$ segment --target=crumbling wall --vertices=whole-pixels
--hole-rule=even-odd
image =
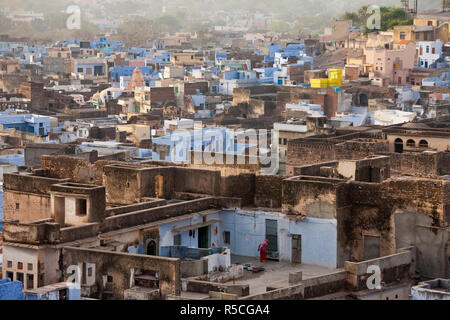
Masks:
[[[177,168],[173,167],[155,167],[153,168],[146,168],[141,171],[140,183],[141,195],[143,197],[154,197],[168,199],[172,198],[175,191],[176,191],[177,187],[181,187],[184,183],[182,181],[177,179],[176,172]],[[157,185],[162,182],[162,187],[159,187]],[[163,189],[161,194],[161,188]]]
[[[103,161],[101,160],[91,163],[87,160],[69,156],[51,156],[43,155],[41,159],[41,168],[47,170],[49,174],[49,177],[62,179],[66,178],[70,179],[74,182],[87,184],[102,185],[103,181],[103,167],[117,162],[111,161]]]
[[[244,173],[237,175],[230,175],[225,177],[221,177],[220,186],[220,195],[226,197],[242,198],[242,205],[247,206],[253,205],[254,203],[255,187],[256,189],[255,175],[251,173]]]
[[[405,174],[427,176],[435,176],[441,174],[441,167],[443,172],[448,171],[450,164],[444,156],[440,155],[444,153],[430,152],[424,152],[422,153],[393,153],[389,154],[391,161],[391,169],[394,174]]]
[[[85,262],[95,264],[95,284],[99,290],[99,298],[107,298],[104,283],[104,276],[112,277],[112,299],[124,299],[124,290],[129,289],[133,274],[133,270],[146,270],[158,272],[159,288],[162,300],[169,295],[181,295],[180,259],[143,255],[139,255],[98,250],[86,249],[70,247],[66,247],[62,249],[63,278],[67,279],[69,275],[67,271],[70,265],[77,265]]]
[[[259,207],[272,208],[281,208],[282,204],[282,191],[283,179],[286,177],[275,175],[255,175],[255,194],[254,198],[255,206]]]
[[[133,167],[117,166],[112,165],[103,167],[103,181],[106,191],[106,202],[109,203],[120,204],[125,205],[139,202],[143,194],[141,189],[140,178],[141,171],[137,170]]]
[[[4,220],[18,220],[21,222],[29,222],[49,218],[51,217],[50,197],[49,193],[51,185],[68,181],[67,179],[57,179],[36,175],[24,174],[4,173],[4,183],[3,187],[4,191]]]
[[[448,181],[431,179],[402,177],[403,178],[390,179],[378,184],[359,182],[348,182],[338,194],[337,199],[338,232],[339,254],[351,261],[364,261],[364,236],[379,237],[379,244],[380,256],[396,253],[395,224],[394,213],[398,210],[410,211],[420,213],[430,218],[429,227],[441,227],[448,218],[448,203],[450,202]]]
[[[180,192],[197,193],[201,194],[220,195],[220,184],[221,180],[220,171],[207,170],[201,169],[176,168],[175,173],[175,191]]]
[[[388,152],[388,141],[372,140],[353,140],[336,143],[337,141],[321,139],[298,139],[288,141],[287,153],[286,154],[287,172],[293,175],[293,167],[320,162],[323,162],[339,160],[356,160]]]
[[[326,219],[336,219],[336,213],[337,189],[339,184],[346,181],[342,180],[314,177],[294,177],[283,180],[282,195],[283,193],[282,206],[283,212],[289,215],[297,215],[307,217],[312,217]]]
[[[338,161],[331,161],[329,162],[322,162],[322,163],[306,165],[298,167],[292,167],[293,172],[292,173],[293,176],[301,176],[299,175],[308,176],[314,176],[333,177],[332,172],[335,171],[336,168],[339,163]],[[323,168],[333,168],[334,170],[329,170]]]

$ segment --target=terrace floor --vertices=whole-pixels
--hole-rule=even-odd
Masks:
[[[301,271],[303,279],[307,279],[344,270],[308,264],[295,264],[287,262],[268,261],[262,262],[255,258],[232,255],[232,264],[249,264],[255,267],[262,267],[266,270],[258,273],[254,273],[250,271],[244,270],[244,277],[234,281],[235,284],[248,284],[250,287],[250,295],[252,295],[266,292],[267,287],[279,288],[291,286],[288,281],[290,272],[297,272]],[[233,280],[227,283],[232,284]]]

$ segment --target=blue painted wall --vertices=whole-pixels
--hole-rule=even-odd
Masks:
[[[251,257],[259,257],[258,246],[266,239],[266,219],[277,220],[278,236],[278,248],[280,261],[291,261],[292,249],[292,235],[301,235],[302,263],[318,265],[333,268],[337,268],[337,221],[333,219],[327,219],[307,218],[301,221],[288,220],[285,215],[277,212],[250,211],[238,209],[236,210],[224,210],[216,214],[209,215],[207,220],[217,220],[221,221],[211,225],[211,242],[215,243],[216,247],[229,247],[232,254]],[[174,227],[181,227],[202,223],[201,216],[160,226],[160,248],[174,245],[173,238],[176,233],[172,231]],[[198,230],[195,230],[195,236],[187,231],[181,233],[181,246],[198,247]],[[224,231],[230,232],[230,245],[224,243]]]
[[[16,281],[12,282],[11,279],[8,278],[0,280],[0,300],[24,300],[23,286],[22,282],[18,281]]]
[[[258,211],[246,211],[238,209],[234,214],[234,210],[221,212],[220,216],[221,222],[221,231],[230,231],[231,239],[230,249],[232,253],[238,255],[255,257],[259,257],[258,246],[266,239],[266,219],[277,220],[278,230],[278,243],[279,259],[283,261],[291,261],[292,249],[292,239],[291,235],[301,235],[302,239],[302,263],[319,265],[334,268],[337,266],[337,221],[334,219],[326,219],[306,218],[305,220],[296,222],[288,219],[283,214]]]
[[[195,233],[191,233],[188,231],[177,233],[173,233],[173,228],[178,228],[197,224],[202,223],[202,216],[192,218],[174,222],[170,223],[160,226],[160,250],[164,247],[174,246],[174,236],[180,233],[181,237],[181,246],[198,248],[198,231],[196,228]],[[210,244],[214,243],[216,247],[221,247],[223,242],[223,237],[219,223],[211,224],[211,235]],[[207,220],[219,220],[219,212],[214,214],[208,215]],[[216,235],[216,228],[217,227],[218,232]]]

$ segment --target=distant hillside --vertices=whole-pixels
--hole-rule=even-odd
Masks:
[[[358,10],[361,6],[375,4],[382,6],[401,6],[401,0],[353,0],[349,1],[337,0],[227,0],[19,0],[0,0],[0,7],[7,7],[13,9],[20,9],[38,11],[51,11],[60,10],[70,4],[76,3],[83,7],[100,10],[102,6],[114,14],[126,11],[159,12],[163,15],[162,8],[165,7],[167,13],[179,10],[181,8],[191,14],[202,12],[212,12],[220,10],[227,11],[235,11],[248,10],[254,12],[258,11],[262,13],[271,13],[306,16],[320,14],[329,14],[338,15],[348,11]],[[419,0],[419,10],[438,9],[441,5],[441,0]]]

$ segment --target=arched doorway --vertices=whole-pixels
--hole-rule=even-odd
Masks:
[[[403,140],[399,138],[397,138],[394,143],[395,151],[395,153],[402,153],[403,151]]]
[[[150,240],[147,245],[146,250],[146,254],[149,255],[156,256],[157,254],[157,250],[156,241],[152,240]]]

